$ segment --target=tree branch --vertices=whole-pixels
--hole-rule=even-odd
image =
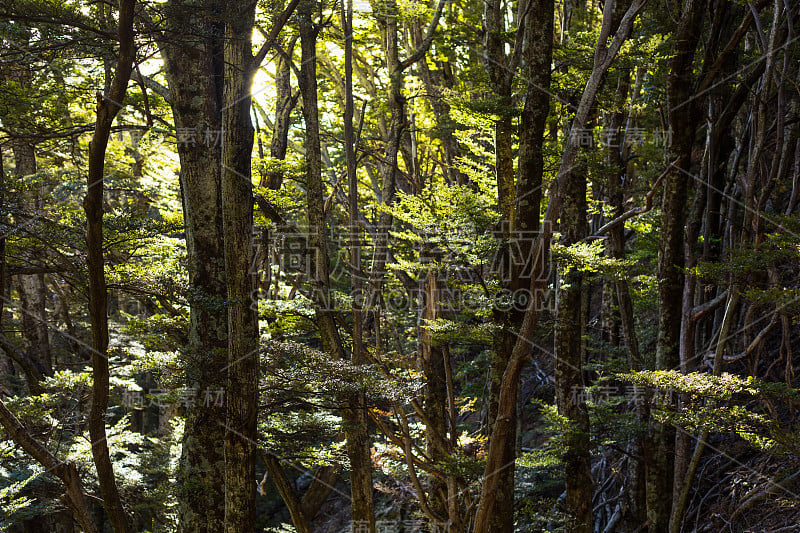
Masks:
[[[141,74],[138,68],[132,72],[131,79],[141,85],[154,92],[163,98],[167,104],[173,105],[173,97],[169,88],[161,84],[152,78]]]
[[[445,6],[450,0],[439,0],[436,10],[427,31],[425,36],[417,49],[407,58],[398,64],[398,69],[402,72],[421,59],[427,51],[431,44],[435,34],[436,29]]]
[[[0,423],[12,439],[27,453],[42,465],[45,469],[58,477],[64,484],[66,488],[66,500],[73,513],[76,520],[86,533],[98,533],[91,510],[87,501],[87,496],[84,492],[75,465],[70,462],[61,461],[31,435],[21,422],[7,407],[0,398]]]
[[[658,188],[674,166],[678,165],[685,157],[682,156],[669,165],[656,180],[651,189],[645,196],[645,206],[633,208],[621,215],[610,221],[597,230],[595,234],[585,238],[584,242],[600,238],[606,233],[633,217],[647,212],[652,209],[652,200]]]
[[[250,77],[254,76],[269,51],[275,43],[281,31],[299,3],[299,0],[291,0],[285,9],[281,12],[273,23],[272,28],[268,34],[265,34],[265,41],[254,57],[250,69]],[[259,31],[264,32],[259,26]]]

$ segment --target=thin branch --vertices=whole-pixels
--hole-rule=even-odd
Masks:
[[[406,459],[406,464],[413,484],[417,493],[419,503],[422,510],[428,517],[438,525],[446,529],[446,520],[432,510],[428,504],[428,499],[416,473],[416,469],[412,460],[411,444],[410,433],[407,420],[401,409],[397,409],[396,413],[402,425],[403,429],[404,454]]]
[[[656,180],[651,189],[645,196],[645,206],[633,208],[621,215],[610,221],[597,230],[595,234],[585,238],[584,242],[601,238],[606,233],[633,217],[647,212],[652,209],[652,201],[654,196],[661,184],[673,167],[679,164],[683,160],[685,156],[681,156],[668,166]]]
[[[169,88],[163,85],[152,78],[151,77],[142,75],[138,67],[132,72],[131,79],[136,82],[141,86],[143,86],[159,95],[170,105],[173,103],[173,96]]]
[[[269,51],[274,45],[281,31],[299,3],[299,0],[291,0],[287,6],[278,16],[275,20],[269,33],[265,35],[265,41],[259,50],[253,58],[250,68],[250,77],[254,76]],[[263,29],[259,28],[260,32],[264,33]]]
[[[413,54],[404,60],[399,64],[398,69],[402,72],[421,59],[427,51],[431,44],[435,34],[436,29],[445,6],[450,0],[439,0],[436,10],[423,40]]]

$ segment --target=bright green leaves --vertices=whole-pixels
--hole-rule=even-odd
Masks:
[[[655,390],[653,404],[655,412],[661,420],[683,427],[690,431],[734,432],[753,445],[765,450],[797,452],[797,428],[786,428],[776,418],[776,407],[781,403],[795,405],[800,399],[800,391],[781,383],[764,381],[750,376],[745,378],[726,373],[719,376],[698,372],[683,374],[677,371],[644,371],[617,375],[621,379]],[[672,392],[688,395],[688,404],[679,409],[673,401]]]
[[[617,377],[636,384],[661,389],[671,389],[697,396],[711,397],[720,400],[731,400],[734,395],[742,394],[754,397],[765,394],[784,400],[800,400],[800,392],[781,383],[765,382],[751,376],[744,378],[732,374],[724,373],[718,377],[705,373],[698,372],[685,374],[675,371],[661,370],[622,374]]]
[[[491,260],[491,253],[496,244],[490,233],[490,229],[497,220],[497,215],[486,196],[475,191],[466,186],[448,185],[440,179],[418,195],[400,193],[396,202],[391,206],[385,207],[401,225],[399,230],[391,232],[393,236],[407,246],[398,253],[395,267],[412,273],[428,269],[444,271],[468,268]],[[427,256],[421,261],[420,253]]]
[[[554,258],[558,260],[559,268],[564,271],[574,269],[589,273],[597,273],[610,278],[618,278],[629,273],[635,262],[631,260],[615,259],[604,255],[604,245],[600,239],[587,242],[581,242],[567,246],[555,241],[551,246],[551,252]]]

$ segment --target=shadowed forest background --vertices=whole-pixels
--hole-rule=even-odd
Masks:
[[[100,0],[0,0],[0,532],[499,533],[546,531],[576,533],[800,532],[800,394],[796,391],[800,316],[800,4],[787,0],[515,0]]]

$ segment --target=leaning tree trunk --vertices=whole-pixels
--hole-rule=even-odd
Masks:
[[[572,171],[578,151],[579,143],[577,132],[585,128],[591,106],[594,101],[602,79],[622,45],[631,33],[634,20],[647,0],[634,0],[623,17],[611,42],[606,44],[611,34],[610,13],[605,13],[596,51],[593,69],[582,95],[573,123],[573,134],[568,137],[541,232],[533,244],[531,255],[534,260],[530,288],[532,297],[523,317],[518,336],[505,371],[502,376],[496,421],[492,427],[481,495],[475,523],[475,533],[490,533],[493,516],[496,512],[496,502],[500,480],[495,474],[509,465],[505,455],[509,440],[514,440],[516,433],[516,398],[521,370],[530,353],[533,334],[539,317],[539,309],[543,289],[542,276],[544,272],[544,253],[552,233],[551,228],[558,215],[566,184],[566,176]]]
[[[85,533],[94,533],[98,531],[90,503],[87,495],[83,488],[76,464],[70,461],[64,461],[54,455],[32,436],[19,420],[9,411],[4,402],[0,399],[0,424],[17,445],[42,465],[49,472],[56,476],[64,483],[66,492],[64,496],[64,501],[72,512],[73,516]]]

